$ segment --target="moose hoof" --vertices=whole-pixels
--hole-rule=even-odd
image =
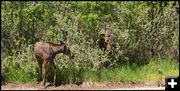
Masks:
[[[45,82],[41,82],[41,86],[45,86]]]

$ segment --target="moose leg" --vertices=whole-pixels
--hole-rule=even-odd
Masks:
[[[39,62],[38,65],[39,63],[39,69],[40,77],[40,81],[42,81],[42,63]]]
[[[56,67],[54,62],[52,62],[54,74],[54,81],[53,85],[56,86],[56,80],[57,72]]]
[[[41,78],[37,80],[43,81],[42,80],[42,62],[38,56],[36,54],[35,56],[38,62],[39,67],[38,72],[39,70],[39,76]]]
[[[43,65],[43,80],[42,85],[45,86],[46,74],[47,62],[44,62]]]

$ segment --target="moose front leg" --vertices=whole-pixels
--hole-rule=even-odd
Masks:
[[[54,62],[52,62],[54,74],[54,81],[53,85],[56,86],[56,80],[57,72],[56,67]]]

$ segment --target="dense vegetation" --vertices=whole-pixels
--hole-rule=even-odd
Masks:
[[[136,82],[141,80],[139,79],[135,79],[141,76],[145,77],[145,81],[148,79],[152,80],[151,77],[158,79],[155,77],[162,76],[173,75],[177,76],[179,71],[177,61],[179,56],[179,52],[178,48],[179,44],[178,40],[179,34],[179,3],[174,1],[159,1],[155,2],[151,1],[138,1],[134,2],[130,1],[112,1],[114,2],[107,1],[85,2],[80,1],[76,2],[71,1],[67,2],[63,1],[56,2],[40,1],[2,1],[1,6],[1,68],[4,73],[3,76],[5,80],[16,82],[22,82],[37,81],[38,77],[37,70],[38,66],[33,54],[33,45],[37,40],[57,43],[61,40],[65,40],[66,43],[75,54],[76,58],[73,60],[68,59],[68,57],[61,54],[57,55],[55,63],[58,67],[58,73],[60,81],[68,82],[89,81],[109,81]],[[110,36],[110,40],[113,46],[113,52],[109,55],[98,48],[97,41],[101,33],[106,33],[107,31],[111,31]],[[160,71],[165,74],[158,75],[159,70]],[[108,62],[108,67],[103,65]]]

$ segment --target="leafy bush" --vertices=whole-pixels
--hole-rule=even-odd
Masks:
[[[18,54],[15,53],[15,51],[13,56],[8,56],[2,59],[5,59],[2,62],[2,66],[5,72],[4,76],[6,80],[6,81],[19,82],[27,82],[32,81],[32,82],[36,81],[38,76],[37,71],[37,63],[34,58],[33,55],[32,49],[32,45],[28,46],[22,53]]]
[[[2,68],[5,72],[5,76],[12,81],[16,81],[16,79],[23,78],[18,81],[26,81],[38,79],[38,66],[36,60],[33,55],[33,45],[37,40],[44,41],[49,41],[55,43],[59,43],[59,40],[63,39],[70,48],[75,54],[75,59],[71,60],[62,54],[57,55],[55,60],[58,67],[58,71],[59,79],[64,82],[74,82],[83,80],[83,73],[86,71],[91,72],[87,74],[94,75],[97,70],[102,70],[107,67],[120,67],[127,62],[141,64],[151,62],[151,59],[177,59],[179,54],[178,46],[179,46],[178,40],[179,32],[179,10],[179,3],[175,1],[170,1],[146,2],[142,1],[138,2],[115,1],[111,2],[45,2],[38,1],[26,2],[15,2],[3,1],[1,7],[2,32],[1,33],[1,56]],[[108,54],[98,48],[97,43],[100,34],[105,33],[109,31],[106,25],[109,25],[112,32],[110,35],[110,41],[113,46],[113,50],[112,54]],[[127,76],[122,74],[122,78]],[[107,71],[103,74],[109,73]],[[53,77],[50,75],[49,79]],[[67,80],[66,77],[70,77]]]

